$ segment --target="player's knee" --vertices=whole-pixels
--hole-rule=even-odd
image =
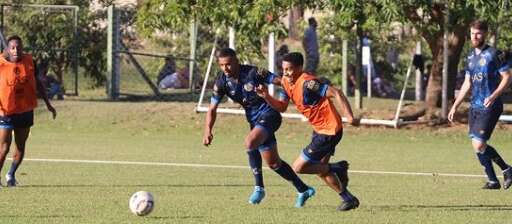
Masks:
[[[245,142],[245,147],[248,149],[253,149],[257,148],[258,145],[257,145],[255,140],[248,137],[247,139],[246,137],[244,144]]]
[[[473,145],[473,149],[477,152],[481,152],[485,151],[486,147],[487,149],[487,144],[484,142],[477,141],[473,140],[472,145]]]
[[[274,170],[279,168],[281,165],[281,161],[278,159],[274,161],[268,161],[267,163],[269,167],[270,168]]]
[[[304,173],[304,167],[305,169],[304,164],[299,163],[295,163],[294,162],[293,167],[294,172],[301,174]]]

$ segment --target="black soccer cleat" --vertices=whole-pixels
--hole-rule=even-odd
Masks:
[[[348,201],[344,201],[337,207],[337,211],[347,211],[358,208],[360,204],[359,199],[354,196],[352,200]]]
[[[500,189],[501,187],[500,183],[498,182],[486,182],[482,188],[483,189],[489,190],[493,190]]]
[[[512,184],[512,168],[510,167],[504,171],[503,174],[504,178],[503,187],[504,189],[508,189]]]

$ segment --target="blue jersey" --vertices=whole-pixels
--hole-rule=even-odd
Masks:
[[[272,83],[275,76],[273,73],[267,72],[258,72],[258,68],[250,65],[241,65],[238,79],[229,78],[222,72],[219,73],[216,79],[213,89],[213,94],[211,98],[211,104],[219,104],[224,96],[226,95],[235,102],[239,103],[244,108],[247,120],[252,125],[264,114],[270,112],[280,114],[270,106],[262,97],[258,96],[255,90],[259,85]]]
[[[471,107],[477,109],[481,109],[485,108],[484,103],[485,98],[489,97],[497,88],[501,80],[501,77],[500,73],[508,71],[510,65],[505,58],[503,53],[490,46],[485,45],[480,54],[476,54],[474,49],[468,56],[466,62],[466,77],[470,78],[472,86],[472,90]],[[498,97],[492,106],[502,106],[503,104],[500,97]]]

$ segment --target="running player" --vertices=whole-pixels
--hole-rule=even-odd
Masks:
[[[343,160],[336,163],[329,163],[330,157],[334,154],[336,145],[340,142],[343,134],[342,120],[331,98],[334,98],[341,108],[349,123],[356,125],[359,121],[353,118],[351,108],[345,96],[341,91],[330,85],[321,82],[314,74],[303,71],[303,56],[299,53],[295,52],[289,54],[284,57],[282,65],[283,69],[283,77],[280,81],[284,91],[280,99],[276,99],[269,95],[265,86],[260,86],[257,90],[258,94],[263,98],[274,108],[278,111],[283,112],[287,109],[290,99],[296,106],[297,110],[301,112],[309,121],[313,128],[312,139],[310,144],[304,148],[301,154],[295,161],[293,165],[294,169],[297,173],[316,174],[330,187],[340,195],[342,201],[337,210],[342,211],[346,211],[357,208],[359,204],[358,198],[351,194],[348,189],[348,162]]]
[[[259,204],[265,195],[262,171],[262,157],[271,169],[293,184],[299,193],[296,200],[295,207],[302,207],[308,198],[314,195],[315,190],[303,183],[303,182],[286,162],[280,159],[277,149],[277,142],[274,134],[280,126],[282,119],[280,113],[275,110],[266,103],[264,99],[258,96],[255,91],[256,87],[271,83],[274,79],[274,74],[267,72],[260,71],[254,66],[240,64],[235,51],[229,48],[225,48],[218,51],[217,60],[221,70],[216,79],[210,105],[206,117],[204,132],[203,143],[206,146],[210,145],[213,139],[212,131],[216,118],[216,114],[218,106],[225,94],[234,101],[240,104],[244,108],[247,120],[250,126],[250,131],[245,139],[245,145],[249,159],[249,164],[252,170],[255,180],[255,189],[249,199],[249,203],[254,204]]]

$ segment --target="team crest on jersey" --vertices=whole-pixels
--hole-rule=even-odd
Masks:
[[[479,65],[482,66],[484,66],[486,64],[486,60],[483,56],[479,61]]]
[[[244,86],[244,89],[248,92],[252,92],[254,89],[254,85],[250,83],[246,83]]]
[[[308,80],[310,81],[306,81],[306,88],[310,90],[315,91],[315,92],[319,90],[320,86],[320,83],[316,80]]]

